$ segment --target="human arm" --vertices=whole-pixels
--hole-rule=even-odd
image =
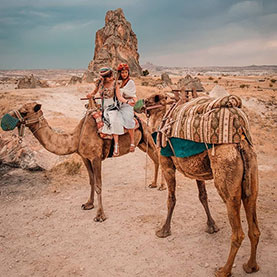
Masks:
[[[87,98],[91,98],[98,92],[100,85],[102,82],[103,78],[101,78],[97,80],[95,84],[95,88],[91,93],[87,94]]]

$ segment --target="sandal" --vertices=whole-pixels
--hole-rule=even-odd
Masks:
[[[120,156],[119,155],[119,145],[118,144],[114,144],[113,158],[114,157]]]
[[[135,144],[131,143],[130,146],[129,152],[130,150],[130,152],[134,152],[135,150],[135,146],[136,148]]]

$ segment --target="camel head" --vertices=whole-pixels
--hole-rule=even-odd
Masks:
[[[31,103],[27,103],[17,110],[12,111],[7,114],[4,115],[1,121],[1,126],[3,130],[7,131],[12,130],[16,127],[26,126],[29,127],[33,124],[39,122],[43,115],[41,109],[41,104],[35,103],[37,102],[33,102]]]
[[[149,97],[144,99],[144,104],[141,110],[146,113],[147,116],[150,116],[159,112],[160,113],[165,113],[166,109],[167,101],[167,97],[166,95],[158,94],[154,94]]]

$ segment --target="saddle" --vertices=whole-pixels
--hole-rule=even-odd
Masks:
[[[182,104],[174,104],[169,110],[163,119],[158,132],[157,142],[158,146],[166,147],[169,138],[179,138],[207,144],[223,144],[240,143],[244,136],[252,146],[252,141],[250,133],[249,122],[245,113],[241,110],[242,102],[240,98],[234,95],[230,95],[215,99],[206,96],[200,97],[194,99],[189,102]]]
[[[94,110],[91,112],[91,116],[95,119],[97,126],[99,136],[103,139],[113,139],[113,136],[111,135],[102,133],[102,131],[104,124],[102,117],[102,111],[100,110]],[[136,117],[134,118],[135,122],[135,130],[139,128],[140,126],[140,125]],[[128,132],[125,128],[124,130],[124,133]]]

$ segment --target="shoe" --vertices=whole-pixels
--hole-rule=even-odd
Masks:
[[[114,157],[120,156],[119,155],[119,145],[118,144],[114,144],[113,158]]]
[[[129,151],[131,152],[134,152],[135,150],[135,146],[136,148],[135,144],[132,144],[131,142],[130,147]]]

